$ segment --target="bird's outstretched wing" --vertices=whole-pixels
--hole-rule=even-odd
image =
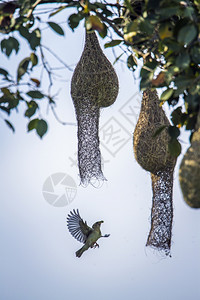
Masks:
[[[74,210],[69,213],[67,219],[67,226],[69,230],[69,231],[72,235],[75,238],[79,241],[83,243],[85,243],[89,234],[94,230],[88,226],[86,222],[85,223],[81,217],[80,217],[78,209],[77,210],[77,211]]]

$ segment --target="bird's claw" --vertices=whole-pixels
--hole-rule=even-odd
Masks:
[[[99,244],[97,243],[96,243],[91,247],[95,249],[97,246],[99,249]]]

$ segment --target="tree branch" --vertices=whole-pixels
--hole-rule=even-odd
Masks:
[[[32,13],[35,8],[42,0],[36,0],[36,1],[32,6],[32,7],[29,11],[27,15],[27,19],[28,18],[30,17]]]

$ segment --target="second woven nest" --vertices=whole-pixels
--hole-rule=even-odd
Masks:
[[[151,172],[152,188],[153,196],[152,200],[151,223],[151,227],[147,241],[147,245],[159,250],[165,251],[166,256],[170,254],[173,214],[173,175],[176,159],[170,156],[168,149],[169,136],[167,128],[170,124],[162,108],[161,108],[159,99],[156,90],[147,89],[143,92],[143,96],[139,118],[134,133],[134,152],[136,160],[144,170]],[[162,127],[164,128],[159,134],[155,136],[155,133]]]

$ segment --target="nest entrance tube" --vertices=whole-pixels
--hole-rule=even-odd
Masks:
[[[171,241],[172,224],[173,218],[173,204],[172,200],[173,188],[173,167],[171,168],[169,167],[162,171],[159,171],[155,174],[151,174],[152,185],[153,197],[152,209],[151,214],[151,228],[148,237],[146,245],[164,251],[166,255],[170,255]]]
[[[134,133],[134,151],[135,157],[140,166],[147,171],[151,172],[152,188],[153,193],[151,217],[151,226],[146,245],[164,251],[166,255],[170,254],[173,214],[173,200],[172,196],[173,192],[173,175],[176,159],[170,156],[168,149],[169,136],[167,128],[170,124],[163,110],[160,106],[159,99],[156,90],[148,89],[144,91],[139,118]],[[154,137],[155,132],[163,126],[164,128],[161,133]]]
[[[117,98],[119,87],[117,76],[113,67],[104,54],[100,46],[97,38],[95,32],[86,32],[86,37],[84,49],[80,59],[74,71],[71,83],[71,94],[75,108],[78,125],[78,164],[81,183],[86,186],[94,180],[98,182],[105,180],[105,178],[101,169],[101,155],[99,145],[99,138],[98,134],[99,128],[99,124],[100,108],[109,106],[113,104]]]
[[[76,112],[78,123],[78,163],[81,181],[83,185],[87,185],[92,180],[105,180],[104,176],[101,169],[101,155],[99,147],[99,138],[98,136],[100,108],[91,104],[90,101],[84,100],[82,104]]]

